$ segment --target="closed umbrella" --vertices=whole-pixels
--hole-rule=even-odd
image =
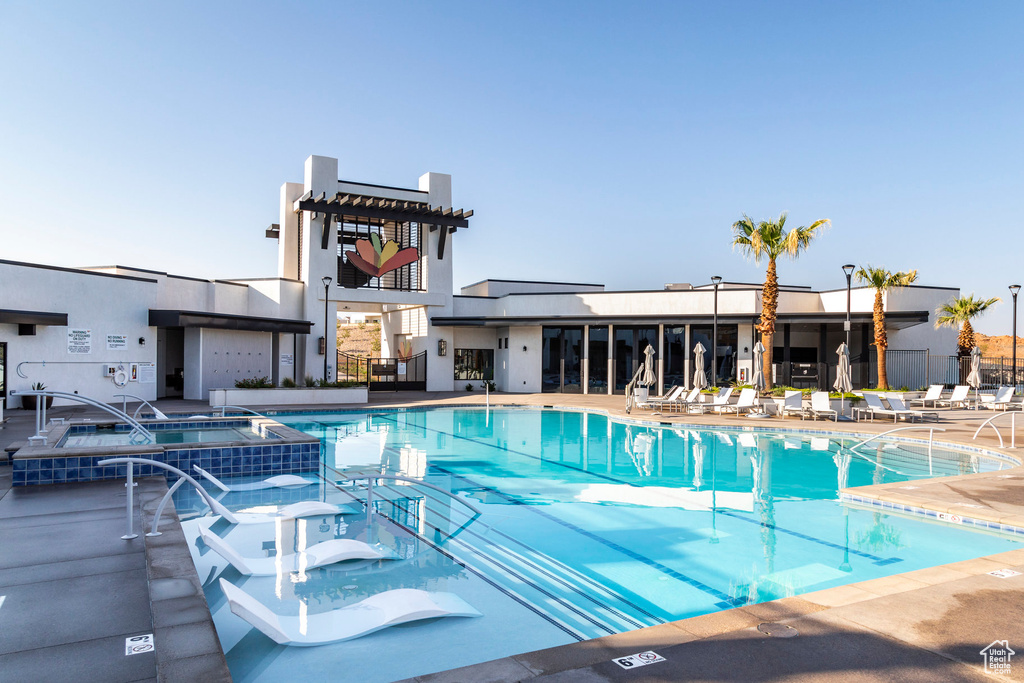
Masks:
[[[654,358],[655,352],[652,345],[648,345],[644,350],[645,357],[644,366],[644,371],[641,377],[640,384],[649,387],[656,383],[657,379],[654,367]]]
[[[971,368],[967,378],[967,385],[975,389],[976,409],[978,404],[978,390],[980,389],[981,381],[980,371],[981,353],[979,346],[974,346],[970,352],[971,360]]]
[[[837,348],[838,359],[837,376],[833,386],[836,391],[842,394],[852,391],[852,383],[849,350],[848,345],[844,342]],[[841,405],[840,414],[844,413],[844,398],[841,397]]]
[[[763,369],[763,356],[765,349],[760,340],[753,346],[753,369],[751,381],[752,385],[758,396],[757,401],[759,407],[756,413],[750,412],[751,415],[756,416],[767,417],[767,415],[760,406],[760,393],[766,389],[767,385]]]
[[[694,348],[695,358],[695,364],[693,388],[701,390],[709,386],[708,380],[705,372],[704,357],[706,349],[699,341]]]

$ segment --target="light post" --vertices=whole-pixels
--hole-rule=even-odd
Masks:
[[[328,381],[328,357],[329,311],[329,287],[333,280],[330,276],[323,276],[322,281],[325,288],[325,325],[324,348],[324,356],[323,379],[325,386]]]
[[[847,283],[847,306],[845,326],[847,349],[850,349],[851,333],[851,280],[855,265],[851,264],[847,264],[841,267],[845,274]]]
[[[1016,331],[1017,317],[1017,297],[1022,285],[1018,284],[1008,286],[1012,295],[1013,305],[1012,340],[1012,372],[1014,391],[1016,391],[1017,383],[1017,335]]]
[[[714,286],[714,308],[713,327],[712,350],[712,362],[711,366],[712,372],[712,385],[717,387],[717,334],[718,300],[718,288],[722,280],[722,276],[712,276],[711,281]]]

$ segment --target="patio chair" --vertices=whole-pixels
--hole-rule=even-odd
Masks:
[[[716,411],[722,407],[728,405],[732,394],[734,390],[731,388],[723,388],[719,390],[719,394],[710,402],[704,403],[693,403],[692,407],[698,409],[701,414],[709,410]]]
[[[660,409],[664,403],[675,400],[685,391],[685,387],[673,385],[665,395],[654,397],[649,397],[647,400],[637,403],[637,407],[643,409]]]
[[[220,579],[219,583],[232,612],[281,645],[296,646],[313,646],[353,639],[391,626],[418,620],[446,617],[477,617],[483,615],[457,595],[446,592],[430,592],[417,589],[394,589],[374,595],[359,602],[328,611],[302,616],[289,616],[276,614],[254,597],[224,579]]]
[[[787,390],[784,395],[784,401],[780,409],[780,414],[784,419],[787,414],[796,414],[801,416],[802,419],[806,412],[803,403],[803,392],[798,390]]]
[[[1012,407],[1016,408],[1020,408],[1021,404],[1013,404],[1012,401],[1014,393],[1014,387],[1008,386],[1000,386],[995,395],[981,395],[980,407],[993,409],[1006,410]]]
[[[901,417],[913,421],[916,416],[913,412],[905,409],[901,412],[885,406],[882,402],[882,398],[877,392],[864,391],[863,395],[867,408],[860,409],[861,414],[867,413],[872,421],[876,415],[892,416],[895,423]]]
[[[910,413],[914,417],[923,421],[926,416],[931,416],[937,422],[939,419],[938,413],[934,411],[926,411],[912,410],[907,408],[902,399],[895,397],[887,397],[887,400],[892,410],[899,414]]]
[[[666,406],[674,410],[689,410],[690,406],[697,403],[700,393],[700,389],[694,388],[684,396],[678,396],[675,400],[665,403]]]
[[[816,419],[820,416],[828,417],[830,414],[834,422],[838,420],[838,412],[831,407],[828,393],[823,391],[811,393],[811,408],[805,414]]]
[[[745,388],[741,390],[737,403],[735,404],[721,406],[717,411],[721,413],[728,412],[735,412],[738,416],[743,412],[748,412],[756,407],[755,403],[757,396],[756,390],[752,388]]]
[[[953,388],[950,398],[944,399],[938,399],[935,406],[947,405],[951,410],[956,404],[965,408],[968,404],[968,398],[970,387],[966,385],[958,385]]]
[[[912,407],[915,403],[920,403],[922,407],[928,407],[927,404],[931,401],[933,409],[940,399],[943,389],[943,385],[939,384],[933,384],[935,385],[930,385],[924,397],[920,398],[912,399],[909,402]]]
[[[258,576],[275,576],[282,572],[293,572],[302,569],[311,569],[347,560],[360,559],[378,560],[389,559],[398,559],[398,555],[392,550],[380,545],[371,545],[361,541],[349,539],[333,539],[316,544],[299,553],[293,553],[277,557],[244,557],[225,540],[208,530],[203,530],[200,535],[207,545],[242,574]]]

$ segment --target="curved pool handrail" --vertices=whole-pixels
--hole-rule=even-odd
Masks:
[[[223,405],[225,406],[220,406],[221,410],[221,418],[226,417],[226,410],[230,408],[230,409],[235,410],[240,410],[254,415],[262,418],[269,419],[266,415],[263,414],[245,407],[228,405]]]
[[[945,432],[944,428],[931,427],[927,426],[905,426],[888,430],[882,433],[874,435],[850,447],[850,451],[874,440],[896,432],[910,430],[921,430],[926,429],[930,431],[929,442],[929,450],[931,449],[932,439],[934,431]]]
[[[122,397],[123,401],[122,412],[127,413],[127,399],[130,398],[140,401],[140,405],[137,407],[132,416],[137,419],[141,410],[144,406],[148,406],[154,413],[155,419],[162,420],[169,420],[167,416],[145,399],[141,397],[131,394],[122,393],[113,395],[113,398]]]
[[[131,439],[136,433],[146,439],[148,443],[155,443],[155,436],[134,418],[108,404],[82,395],[50,390],[29,390],[27,391],[12,391],[10,396],[28,396],[60,398],[77,402],[96,407],[117,417],[134,427],[128,438],[132,444],[138,443]],[[45,439],[42,433],[46,420],[46,401],[36,401],[36,437]]]
[[[1009,415],[1011,418],[1011,448],[1016,448],[1015,443],[1015,420],[1016,412],[1005,411],[994,415],[983,422],[978,428],[972,438],[975,441],[982,430],[986,426],[991,426],[995,432],[999,440],[1000,448],[1004,448],[1004,441],[1000,431],[995,425],[991,424],[995,419]]]

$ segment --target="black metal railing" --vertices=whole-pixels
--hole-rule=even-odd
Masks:
[[[887,350],[886,357],[889,386],[917,389],[940,383],[948,388],[957,385],[965,385],[971,368],[971,356],[932,354],[927,350]],[[1014,371],[1012,358],[982,356],[980,365],[981,389],[991,389],[1000,386],[1016,385],[1019,390],[1024,378],[1024,358],[1018,358],[1016,376]]]
[[[377,358],[356,356],[338,350],[337,375],[339,381],[351,381],[366,384],[370,390],[426,390],[426,370],[427,356],[426,352],[406,358]]]

